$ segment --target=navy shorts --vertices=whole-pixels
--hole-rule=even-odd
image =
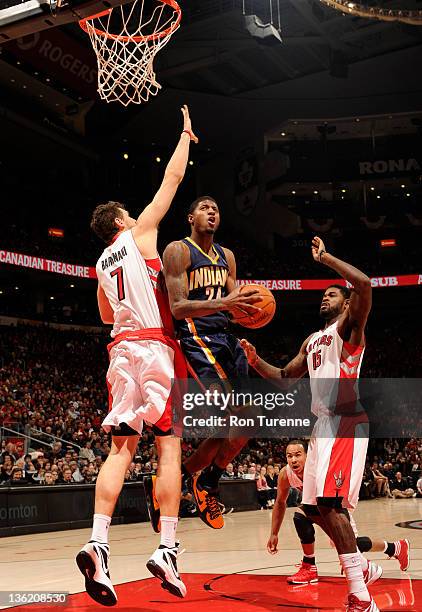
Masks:
[[[246,378],[248,375],[248,365],[246,356],[237,338],[231,334],[227,333],[217,333],[201,336],[193,336],[181,338],[180,342],[182,350],[188,362],[188,368],[196,378],[214,380],[237,379]]]

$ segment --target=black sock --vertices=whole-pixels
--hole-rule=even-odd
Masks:
[[[396,544],[387,542],[387,547],[383,554],[385,554],[389,557],[393,557],[395,552],[395,545]]]
[[[221,468],[213,463],[203,471],[198,479],[201,485],[207,487],[211,489],[215,489],[218,487],[218,483],[223,472],[224,472],[224,468]]]
[[[314,557],[310,557],[305,555],[303,557],[303,563],[309,564],[311,565],[315,565],[315,555]]]

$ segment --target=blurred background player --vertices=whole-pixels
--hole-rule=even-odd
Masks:
[[[109,554],[108,531],[116,502],[122,488],[126,471],[131,463],[145,420],[153,425],[159,458],[156,491],[162,509],[161,524],[161,544],[147,563],[148,569],[162,580],[162,586],[176,596],[185,597],[186,589],[177,572],[177,547],[175,542],[180,496],[180,439],[172,435],[172,420],[170,394],[172,379],[186,376],[185,362],[174,336],[168,303],[161,281],[161,262],[157,252],[158,225],[168,211],[186,169],[191,140],[197,140],[192,131],[188,108],[182,107],[184,127],[178,144],[167,166],[162,183],[154,198],[135,221],[121,203],[114,202],[98,205],[93,214],[91,227],[108,245],[97,262],[98,290],[98,305],[102,321],[113,326],[111,334],[113,340],[109,347],[110,365],[106,376],[110,394],[110,410],[102,425],[107,432],[112,431],[112,444],[111,451],[98,476],[95,494],[95,511],[91,539],[77,555],[76,561],[85,578],[86,590],[93,599],[104,605],[115,605],[117,597],[110,578],[108,567]]]
[[[227,386],[229,379],[246,377],[248,373],[247,359],[237,338],[229,332],[228,313],[240,308],[247,312],[257,310],[253,303],[258,300],[256,290],[244,291],[241,295],[236,287],[236,261],[232,251],[214,242],[214,235],[220,225],[220,211],[217,203],[211,196],[200,196],[189,207],[188,220],[191,227],[191,236],[169,244],[164,253],[164,271],[172,314],[176,320],[181,347],[188,363],[188,369],[197,380],[218,381],[223,389]],[[227,465],[238,453],[246,442],[246,438],[205,439],[199,447],[183,464],[182,471],[190,486],[201,518],[207,525],[217,529],[222,527],[224,523],[218,500],[218,482]],[[201,475],[195,474],[203,469]]]
[[[364,578],[367,562],[358,551],[354,532],[350,522],[347,509],[356,507],[365,464],[368,443],[367,418],[357,399],[353,381],[358,378],[365,346],[364,332],[372,301],[372,291],[370,279],[360,270],[328,253],[322,240],[314,236],[312,243],[312,255],[315,261],[332,269],[352,285],[352,290],[340,285],[329,286],[325,291],[320,308],[320,315],[325,321],[324,328],[310,335],[302,345],[297,356],[282,369],[270,365],[253,352],[246,341],[242,341],[250,364],[263,377],[278,380],[281,387],[295,382],[282,379],[297,379],[309,373],[312,396],[312,411],[318,418],[311,437],[303,482],[303,510],[315,523],[320,516],[336,547],[348,585],[349,596],[347,610],[351,612],[377,612],[377,606],[367,589]],[[332,397],[337,399],[332,406]]]
[[[306,459],[306,443],[295,439],[287,445],[286,450],[287,465],[282,468],[278,479],[277,496],[272,515],[271,532],[267,545],[268,552],[275,555],[278,551],[278,534],[284,519],[290,488],[303,491],[303,476]],[[318,574],[315,562],[315,531],[313,521],[302,512],[295,511],[293,518],[294,525],[303,550],[303,558],[298,570],[295,574],[287,578],[287,582],[291,584],[308,584],[318,582]],[[409,564],[409,544],[407,540],[400,540],[395,542],[373,541],[368,536],[357,536],[356,541],[359,552],[384,552],[389,558],[394,557],[399,561],[401,571],[407,571]],[[367,585],[373,584],[382,575],[382,570],[375,562],[368,561],[368,566],[364,574],[365,581]],[[325,530],[325,524],[318,519],[318,524]]]

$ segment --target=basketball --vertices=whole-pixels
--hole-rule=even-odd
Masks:
[[[262,310],[257,311],[252,314],[248,314],[238,309],[233,312],[233,322],[234,322],[250,329],[257,329],[266,326],[273,319],[276,309],[276,304],[275,299],[270,290],[263,286],[258,284],[249,284],[240,286],[240,293],[250,290],[258,290],[259,294],[260,300],[253,304]]]

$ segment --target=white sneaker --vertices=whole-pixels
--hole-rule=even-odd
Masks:
[[[109,557],[109,544],[101,543],[95,541],[91,541],[83,547],[76,557],[76,562],[79,569],[85,578],[85,588],[90,597],[99,603],[105,606],[114,606],[117,602],[117,596],[111,581],[108,567]]]
[[[363,573],[366,586],[368,586],[376,582],[382,575],[383,571],[382,567],[371,561],[368,561],[368,566],[367,570]]]
[[[146,565],[149,571],[156,577],[160,579],[162,588],[168,591],[172,594],[183,599],[186,596],[187,590],[178,573],[177,566],[177,557],[179,553],[178,550],[179,543],[176,543],[175,548],[169,548],[161,544],[148,561]]]

